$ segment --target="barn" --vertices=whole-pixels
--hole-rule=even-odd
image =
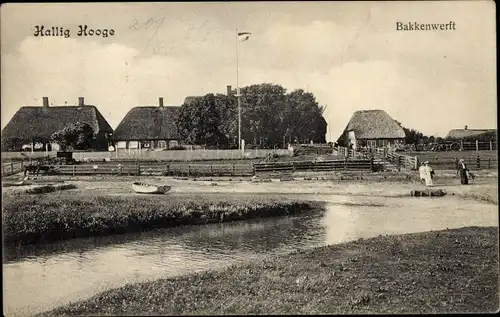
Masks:
[[[448,139],[460,140],[465,141],[474,141],[478,140],[481,141],[485,141],[496,140],[496,136],[497,130],[495,129],[469,129],[467,125],[462,129],[454,129],[450,131],[447,136]]]
[[[361,147],[378,148],[388,146],[386,145],[404,144],[405,137],[405,133],[402,127],[383,110],[361,110],[355,112],[348,123],[337,143],[347,145],[352,144],[354,149]]]
[[[32,149],[36,149],[36,145],[42,149],[47,149],[58,150],[60,145],[50,143],[50,138],[53,133],[62,129],[71,124],[79,122],[86,123],[91,126],[94,132],[94,138],[90,147],[95,150],[107,150],[113,130],[107,121],[94,105],[85,105],[84,98],[80,97],[77,105],[53,106],[49,105],[49,97],[43,97],[42,106],[23,106],[17,111],[2,131],[2,145],[7,144],[12,144],[8,140],[16,139],[26,144],[30,145]],[[20,150],[19,146],[10,145],[9,148],[4,148],[1,150]]]
[[[179,136],[176,125],[176,118],[180,107],[164,106],[162,97],[159,97],[159,106],[143,106],[132,108],[126,115],[115,130],[113,138],[116,149],[166,149],[179,146]]]

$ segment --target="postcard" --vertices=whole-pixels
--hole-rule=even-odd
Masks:
[[[114,3],[6,3],[1,6],[1,107],[3,262],[3,306],[5,316],[239,314],[402,314],[499,312],[499,287],[496,26],[494,1],[412,1],[232,2]]]

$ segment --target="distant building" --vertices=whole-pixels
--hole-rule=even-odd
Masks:
[[[95,106],[91,105],[84,105],[84,97],[79,97],[78,105],[74,106],[49,106],[49,101],[48,97],[43,97],[43,102],[42,106],[24,106],[19,109],[2,131],[2,141],[6,138],[18,138],[23,140],[34,148],[46,148],[53,133],[62,129],[71,124],[79,122],[86,123],[91,126],[94,132],[94,138],[91,147],[96,150],[107,150],[113,129]],[[50,144],[51,150],[59,150],[59,144]]]
[[[356,111],[352,116],[338,142],[343,143],[347,145],[352,144],[354,148],[366,146],[371,148],[384,147],[388,144],[404,144],[405,137],[405,133],[402,127],[383,110],[363,110],[361,111]]]
[[[496,135],[497,131],[496,129],[468,129],[468,126],[465,126],[464,129],[454,129],[449,132],[447,136],[447,138],[463,140],[470,140],[470,141],[478,139],[488,138],[492,139],[496,139]]]
[[[119,124],[114,133],[113,138],[115,142],[115,148],[120,149],[165,149],[174,147],[179,145],[179,136],[176,125],[176,119],[180,107],[164,107],[163,102],[163,98],[159,97],[159,106],[150,106],[136,107],[130,110]]]

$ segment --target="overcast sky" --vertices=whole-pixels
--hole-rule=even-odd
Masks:
[[[493,1],[442,2],[369,2],[191,3],[35,4],[9,4],[1,6],[1,123],[2,129],[20,107],[41,105],[42,96],[48,96],[53,105],[76,104],[79,96],[84,96],[87,104],[95,104],[114,129],[130,109],[140,105],[157,105],[159,96],[163,96],[165,105],[180,105],[186,96],[226,92],[226,85],[236,86],[236,50],[235,29],[251,32],[252,36],[248,41],[240,43],[240,86],[266,82],[280,84],[288,90],[301,89],[312,92],[321,105],[328,105],[324,115],[329,127],[327,139],[337,139],[355,110],[383,109],[406,126],[430,134],[444,136],[452,128],[496,128],[495,5]],[[425,23],[455,23],[455,31],[396,31],[397,21]],[[56,26],[71,30],[71,37],[34,37],[35,25]],[[77,37],[79,24],[87,24],[89,28],[114,29],[115,35],[107,37]],[[144,25],[149,20],[155,22]]]

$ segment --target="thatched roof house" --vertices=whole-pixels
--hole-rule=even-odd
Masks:
[[[402,127],[383,110],[362,110],[354,113],[347,125],[342,135],[339,139],[339,143],[351,144],[355,147],[359,146],[378,147],[382,147],[388,144],[403,143],[405,138],[405,133]]]
[[[35,142],[39,142],[46,143],[54,132],[58,131],[71,124],[78,122],[84,122],[91,126],[96,136],[96,139],[93,145],[93,149],[103,149],[107,150],[108,146],[107,138],[113,131],[110,125],[94,105],[85,105],[83,96],[79,98],[79,102],[77,106],[49,106],[49,102],[48,97],[43,97],[43,106],[24,106],[19,109],[2,131],[2,139],[7,138],[19,138],[26,141],[26,143]]]
[[[473,140],[482,138],[486,137],[495,138],[497,130],[495,129],[469,129],[466,125],[464,129],[454,129],[449,132],[447,136],[448,138],[457,139],[468,139]]]
[[[118,148],[166,148],[178,145],[179,135],[177,130],[176,121],[178,111],[181,107],[163,107],[163,98],[159,98],[159,106],[148,106],[136,107],[130,110],[115,130],[113,139],[118,142]]]

